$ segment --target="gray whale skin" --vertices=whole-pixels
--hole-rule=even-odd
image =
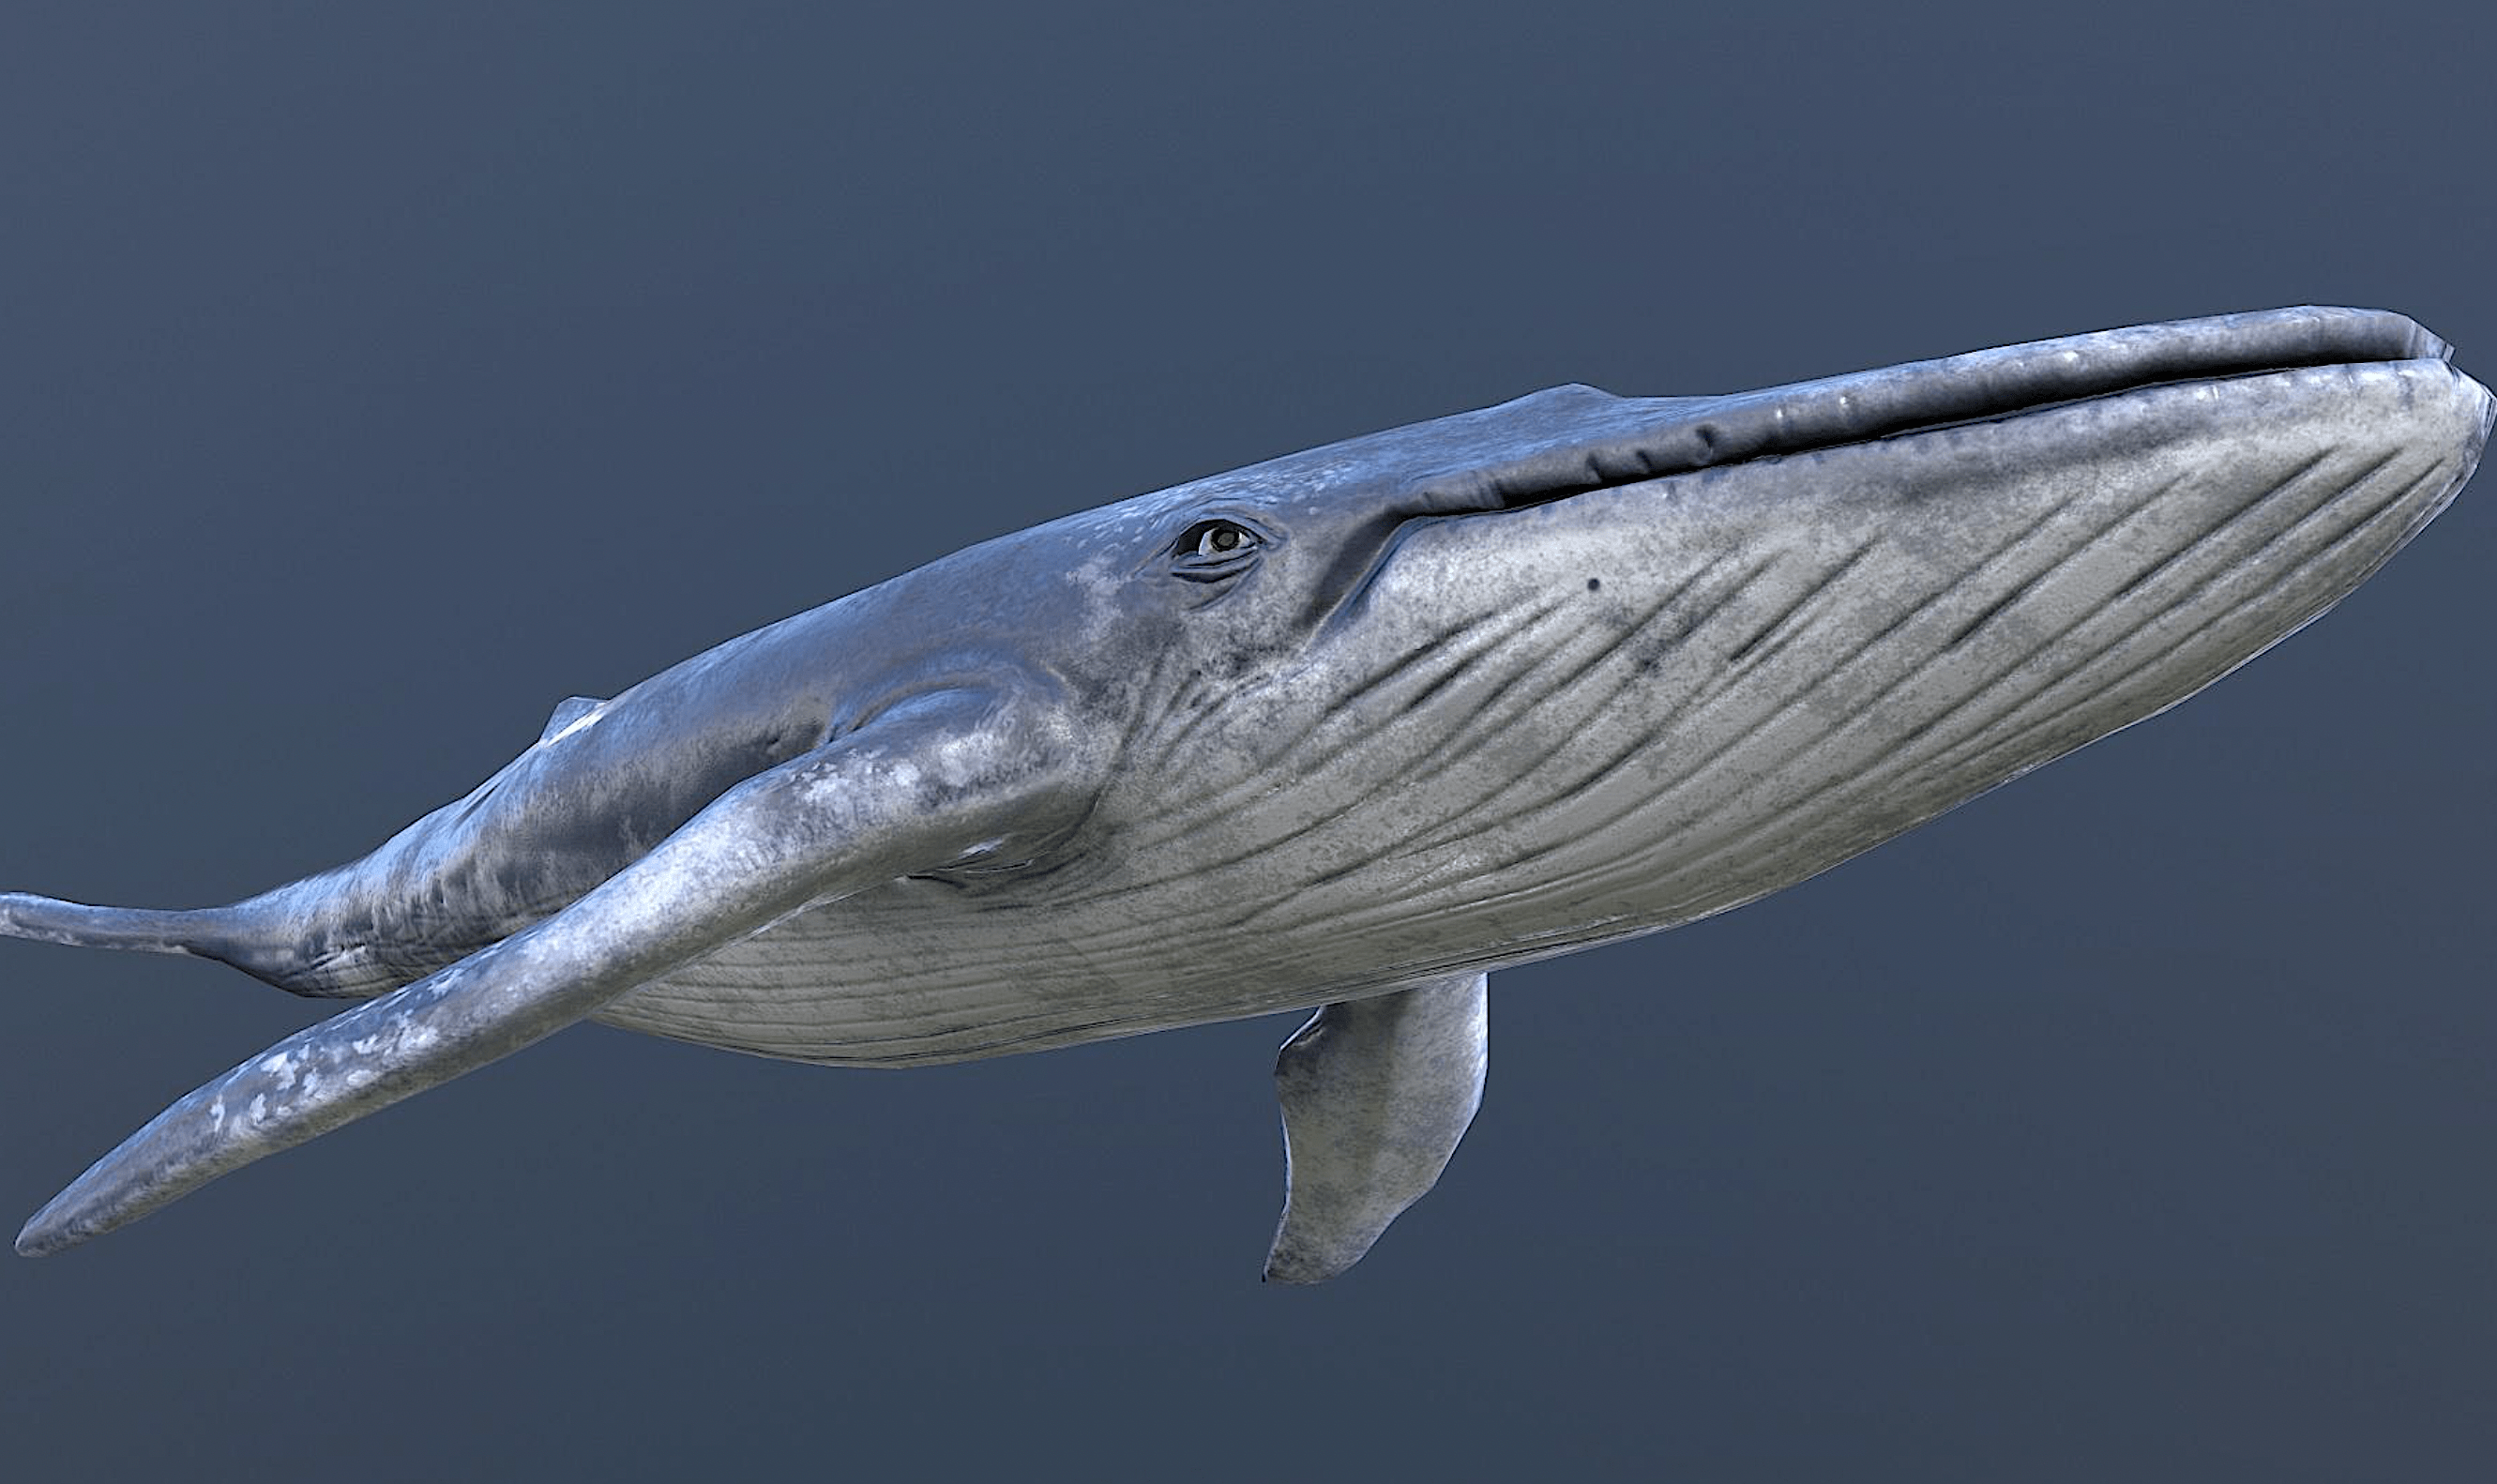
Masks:
[[[26,1224],[16,1249],[45,1254],[123,1224],[227,1172],[511,1053],[580,1019],[819,1064],[902,1066],[1007,1055],[1292,1008],[1317,1009],[1279,1057],[1289,1179],[1267,1276],[1307,1282],[1342,1273],[1438,1177],[1480,1100],[1490,971],[1693,921],[1802,880],[2022,773],[2188,697],[2328,609],[2417,534],[2471,475],[2491,423],[2491,397],[2418,326],[2391,312],[2298,307],[2078,335],[1730,395],[1625,398],[1576,385],[1222,473],[994,539],[690,658],[612,698],[563,701],[537,741],[482,785],[353,862],[228,906],[159,912],[0,895],[0,935],[210,957],[297,994],[363,1000],[200,1087],[94,1165]]]

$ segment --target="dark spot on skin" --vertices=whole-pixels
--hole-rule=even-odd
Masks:
[[[1590,577],[1585,584],[1588,591],[1596,591],[1600,589],[1601,584],[1599,579]]]

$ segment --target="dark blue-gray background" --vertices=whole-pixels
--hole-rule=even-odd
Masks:
[[[607,694],[693,650],[1000,530],[1263,457],[1578,379],[1630,395],[1727,390],[2108,325],[2311,300],[2405,309],[2497,373],[2491,22],[2462,4],[2213,11],[1782,5],[1762,19],[1659,5],[1328,8],[14,4],[0,46],[0,885],[127,903],[220,901],[354,855],[499,766],[566,694]],[[2329,619],[2190,705],[1777,899],[1681,932],[1499,977],[1489,1101],[1444,1183],[1344,1281],[1304,1292],[1255,1281],[1280,1182],[1268,1065],[1289,1018],[898,1076],[791,1067],[587,1027],[219,1184],[90,1249],[0,1268],[0,1445],[8,1476],[683,1476],[1632,1477],[1970,1480],[2484,1479],[2497,1446],[2497,985],[2486,924],[2496,722],[2485,648],[2497,492],[2478,489]],[[318,1013],[215,965],[0,943],[0,1202],[16,1219],[169,1100]]]

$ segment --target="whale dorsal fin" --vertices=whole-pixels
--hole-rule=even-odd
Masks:
[[[606,703],[603,698],[574,696],[559,702],[553,709],[538,740],[541,743],[550,742]]]
[[[1266,1264],[1269,1280],[1313,1283],[1336,1276],[1358,1262],[1393,1219],[1433,1186],[1478,1109],[1487,1062],[1486,974],[1458,974],[1404,991],[1324,1006],[1281,1047],[1276,1072],[1284,1123],[1287,1170],[1286,1206]]]

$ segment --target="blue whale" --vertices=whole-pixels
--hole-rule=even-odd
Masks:
[[[98,1162],[27,1223],[16,1249],[45,1254],[126,1223],[222,1175],[587,1020],[823,1065],[908,1066],[1010,1055],[1287,1009],[1315,1010],[1278,1059],[1290,1173],[1268,1277],[1309,1282],[1344,1271],[1437,1180],[1480,1102],[1490,972],[1687,923],[1796,883],[2010,778],[2185,699],[2329,609],[2421,529],[2470,477],[2491,426],[2492,399],[2414,322],[2383,311],[2301,307],[2102,332],[1728,395],[1627,398],[1575,385],[1225,472],[988,541],[689,658],[615,696],[563,701],[533,743],[486,781],[355,861],[226,906],[156,911],[0,895],[0,935],[205,956],[298,994],[361,1001],[205,1084]]]

